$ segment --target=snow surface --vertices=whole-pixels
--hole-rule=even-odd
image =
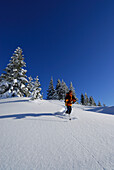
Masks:
[[[73,105],[73,110],[71,115],[72,119],[70,122],[68,116],[64,114],[65,107],[64,106],[64,102],[58,101],[52,101],[40,100],[30,101],[29,98],[10,98],[8,99],[1,99],[0,102],[0,170],[103,170],[114,170],[114,107],[87,107],[76,104]]]

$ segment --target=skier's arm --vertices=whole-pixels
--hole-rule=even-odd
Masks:
[[[72,102],[75,103],[76,101],[76,99],[73,95],[72,97]]]

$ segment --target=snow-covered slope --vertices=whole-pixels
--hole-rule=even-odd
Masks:
[[[72,115],[71,116],[73,120],[69,121],[68,116],[64,114],[64,103],[59,101],[50,101],[42,100],[31,101],[27,98],[11,98],[9,99],[4,99],[0,100],[0,170],[74,170],[114,170],[114,107],[106,107],[102,108],[98,107],[85,107],[80,105],[74,104],[73,109]]]

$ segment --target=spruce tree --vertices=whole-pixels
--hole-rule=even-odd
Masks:
[[[89,101],[87,94],[88,93],[85,93],[85,97],[84,102],[85,105],[88,105]]]
[[[31,76],[27,78],[29,79],[27,84],[28,92],[27,96],[29,97],[29,95],[30,97],[33,90],[34,84],[33,79]]]
[[[93,98],[93,102],[92,105],[95,106],[96,106],[96,104]]]
[[[41,87],[40,89],[41,84],[40,84],[38,76],[35,78],[35,80],[34,85],[32,89],[32,93],[31,91],[32,99],[31,97],[32,100],[37,99],[41,99],[42,98],[41,91]]]
[[[89,101],[90,107],[92,105],[93,101],[93,100],[92,96],[89,97]]]
[[[26,63],[24,62],[24,58],[22,52],[22,50],[19,46],[14,52],[13,56],[11,58],[10,62],[7,66],[5,70],[6,73],[3,73],[2,75],[2,79],[6,81],[8,83],[8,87],[7,91],[12,95],[10,96],[19,96],[19,97],[23,96],[27,96],[28,90],[26,86],[27,82],[28,82],[26,78],[27,77],[26,74],[27,70],[23,69],[23,67],[26,67]]]
[[[9,85],[8,84],[5,80],[4,81],[0,75],[0,97],[2,97],[4,93],[8,90]]]
[[[59,101],[61,98],[61,91],[60,93],[61,89],[61,82],[59,78],[57,81],[56,90],[55,88],[56,92],[57,96],[56,96]]]
[[[102,107],[100,106],[102,106],[100,101],[98,101],[98,106]]]
[[[65,82],[62,80],[61,87],[60,85],[59,92],[59,100],[64,100],[66,95],[66,94],[69,90]]]
[[[72,82],[70,82],[70,89],[72,92],[74,97],[76,98],[75,90],[73,86]]]
[[[81,94],[81,104],[84,105],[84,96],[85,95]]]
[[[96,104],[92,96],[90,96],[89,101],[90,106],[96,106]]]
[[[57,95],[53,85],[53,78],[51,76],[51,78],[47,92],[47,98],[48,100],[52,100],[56,99],[56,97]]]
[[[75,90],[71,81],[70,85],[70,89],[73,93],[74,98],[75,96],[76,101],[78,101],[78,98],[76,96]]]
[[[94,106],[96,106],[95,100],[94,102]]]

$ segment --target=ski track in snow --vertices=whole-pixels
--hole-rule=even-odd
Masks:
[[[72,137],[81,145],[83,149],[87,151],[89,154],[90,155],[91,155],[91,156],[95,161],[95,162],[99,164],[102,169],[105,170],[105,169],[101,164],[95,157],[93,154],[90,154],[92,153],[88,150],[90,149],[88,149],[75,137],[74,136],[72,133]]]
[[[44,170],[106,170],[114,170],[114,115],[106,115],[89,111],[85,111],[83,106],[77,105],[73,105],[73,110],[71,116],[72,120],[70,122],[68,115],[64,114],[65,110],[64,103],[60,101],[41,101],[37,100],[31,103],[27,98],[15,98],[11,99],[5,99],[0,101],[0,155],[0,170],[29,170],[33,169]]]
[[[93,154],[90,153],[90,151],[72,134],[72,128],[70,127],[71,128],[71,133],[72,135],[71,136],[70,138],[72,137],[73,138],[75,139],[76,142],[78,142],[82,148],[86,151],[87,151],[89,155],[91,155],[92,158],[94,159],[95,162],[97,163],[102,169],[105,170],[105,169],[95,157]],[[66,149],[70,144],[69,142],[64,143],[64,145],[62,145],[63,141],[61,143],[62,149],[64,146],[67,146]],[[56,152],[53,154],[53,158],[56,155]],[[61,113],[64,109],[61,110]],[[57,148],[58,151],[59,147]],[[65,139],[64,139],[64,142],[65,142]],[[62,127],[60,129],[62,129]],[[68,145],[68,146],[67,145]],[[73,169],[74,169],[74,168]]]

